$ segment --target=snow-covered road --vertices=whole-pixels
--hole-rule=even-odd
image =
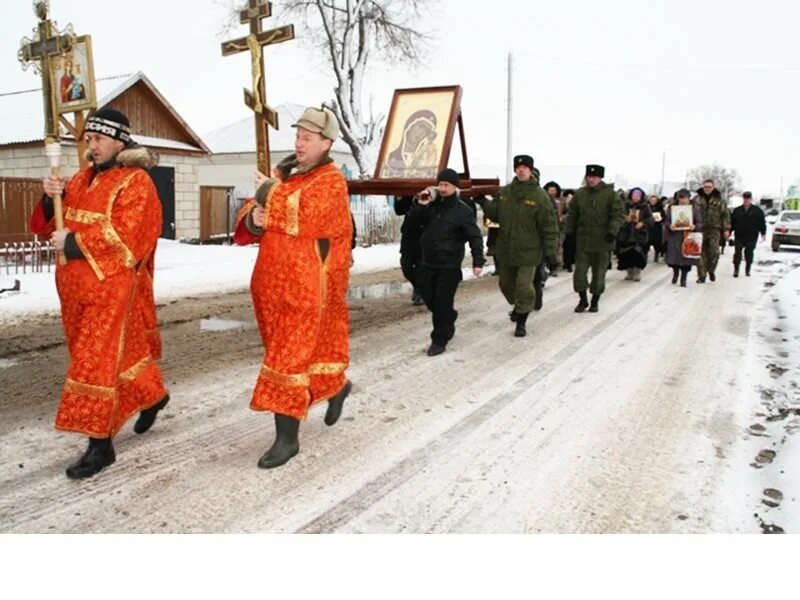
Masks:
[[[174,398],[152,431],[139,438],[127,427],[116,440],[117,463],[89,481],[67,481],[62,469],[83,450],[83,439],[51,430],[65,356],[63,345],[46,344],[0,354],[0,389],[15,390],[0,401],[0,532],[759,532],[762,522],[798,532],[798,429],[800,425],[798,350],[800,346],[800,253],[773,255],[762,246],[756,258],[780,262],[758,266],[751,278],[732,279],[727,253],[716,284],[672,286],[664,265],[650,264],[637,284],[612,271],[599,314],[573,314],[575,299],[567,273],[547,283],[544,309],[529,321],[529,337],[516,339],[494,277],[464,283],[458,293],[458,332],[444,356],[426,357],[430,319],[426,310],[410,308],[407,295],[353,301],[352,369],[353,391],[338,425],[329,429],[322,423],[323,409],[316,409],[301,427],[301,453],[284,467],[268,472],[254,465],[273,437],[270,417],[247,410],[261,351],[245,294],[181,308],[187,317],[166,324],[164,372]],[[242,322],[239,329],[204,321],[208,317]],[[18,381],[22,372],[40,374],[36,381]]]

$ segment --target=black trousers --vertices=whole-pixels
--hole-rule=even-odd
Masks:
[[[418,289],[418,285],[420,265],[420,253],[416,252],[407,252],[401,254],[400,264],[403,275],[409,283],[411,283],[416,292]]]
[[[419,290],[427,307],[432,313],[433,330],[431,336],[432,343],[445,347],[455,332],[455,323],[459,313],[454,308],[454,298],[459,284],[462,279],[462,273],[460,269],[431,269],[422,265],[419,270]]]
[[[753,264],[755,245],[741,243],[737,240],[735,240],[735,246],[733,264],[738,267],[741,263],[742,259],[742,252],[744,249],[744,256],[746,264],[748,268]]]

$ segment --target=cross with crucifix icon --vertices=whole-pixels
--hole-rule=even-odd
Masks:
[[[37,27],[34,31],[34,39],[24,38],[17,57],[25,70],[33,64],[35,70],[41,74],[45,117],[45,138],[49,140],[58,141],[60,137],[55,97],[53,86],[53,75],[52,62],[57,58],[64,55],[71,49],[75,36],[71,25],[68,25],[63,33],[58,33],[49,17],[49,1],[37,0],[34,4],[34,9],[39,21]]]
[[[249,50],[251,57],[251,70],[253,82],[253,90],[244,90],[245,104],[255,112],[257,164],[258,170],[269,176],[271,169],[270,163],[268,125],[278,130],[279,126],[277,112],[267,105],[262,47],[294,39],[294,28],[292,24],[266,31],[262,30],[261,20],[272,15],[272,3],[258,0],[248,0],[248,6],[240,11],[240,23],[251,25],[249,36],[223,42],[221,46],[223,57]]]
[[[41,74],[45,121],[45,153],[49,160],[52,175],[58,176],[61,156],[59,121],[54,90],[53,73],[53,62],[56,58],[65,54],[71,49],[75,38],[72,25],[68,25],[63,32],[58,32],[54,24],[49,18],[49,0],[34,0],[34,10],[39,22],[34,33],[34,39],[24,38],[17,56],[25,70],[31,65]],[[57,193],[53,199],[56,229],[64,228],[61,195]],[[59,263],[64,266],[67,262],[64,253],[59,253]]]

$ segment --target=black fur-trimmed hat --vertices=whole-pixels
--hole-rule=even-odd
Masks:
[[[585,176],[593,176],[604,177],[605,173],[605,169],[603,166],[596,164],[590,164],[586,166],[586,171]]]
[[[526,166],[533,171],[534,165],[534,159],[529,155],[523,155],[516,155],[513,160],[513,165],[514,169],[522,165]]]
[[[114,139],[121,141],[127,145],[131,143],[131,130],[128,118],[121,112],[115,109],[109,108],[101,108],[88,118],[85,124],[84,132],[94,132],[102,134]]]

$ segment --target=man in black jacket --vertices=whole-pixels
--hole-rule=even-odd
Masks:
[[[743,204],[732,211],[731,218],[731,227],[734,233],[735,251],[733,260],[734,268],[734,277],[738,277],[742,256],[742,250],[744,250],[745,262],[746,266],[745,271],[746,276],[750,276],[754,255],[754,251],[760,234],[763,242],[766,234],[766,225],[765,216],[761,208],[752,204],[752,195],[749,191],[743,193]]]
[[[426,305],[432,313],[433,329],[431,336],[432,342],[427,352],[430,357],[444,352],[447,344],[454,334],[458,312],[454,310],[454,297],[459,283],[462,279],[461,265],[465,254],[464,244],[469,243],[473,260],[473,273],[476,277],[480,274],[485,261],[483,254],[483,239],[472,209],[459,199],[458,192],[458,175],[453,169],[445,169],[437,176],[438,187],[428,188],[419,194],[416,203],[406,217],[405,226],[422,229],[421,244],[422,257],[419,272],[419,289]]]

